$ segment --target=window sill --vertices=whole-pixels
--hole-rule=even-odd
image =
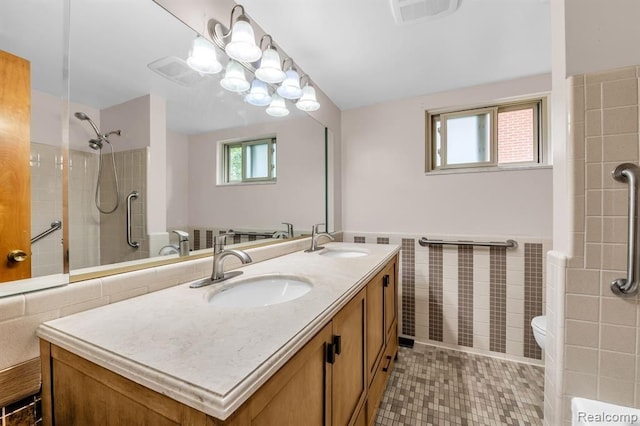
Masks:
[[[242,186],[261,185],[265,185],[276,184],[278,180],[270,180],[268,181],[260,181],[248,182],[226,183],[217,183],[216,186],[219,187],[225,187]]]
[[[488,167],[476,167],[452,169],[436,170],[425,172],[425,176],[441,175],[464,174],[477,173],[515,171],[547,169],[552,169],[553,165],[543,164],[538,165],[516,166],[504,166],[498,167],[494,166]]]

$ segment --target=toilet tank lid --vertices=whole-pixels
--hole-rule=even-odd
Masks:
[[[531,324],[532,326],[544,334],[546,334],[546,316],[537,316],[532,319]]]

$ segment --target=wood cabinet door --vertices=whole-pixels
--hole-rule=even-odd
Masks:
[[[31,277],[31,250],[30,237],[31,231],[30,192],[30,65],[28,61],[0,50],[0,183],[0,255],[0,283]],[[17,250],[24,252],[26,256],[15,256],[19,261],[10,261],[7,256]]]
[[[327,364],[327,346],[331,338],[331,324],[329,324],[308,343],[274,376],[251,398],[249,405],[251,425],[268,426],[285,426],[312,425],[323,426],[329,424],[331,416],[331,402],[330,398],[331,386],[330,364]]]
[[[367,388],[365,334],[366,308],[366,289],[362,289],[333,319],[333,345],[335,352],[335,358],[332,371],[332,425],[338,426],[349,425],[354,423],[360,410],[364,403]]]
[[[366,322],[367,349],[368,383],[370,384],[376,371],[376,368],[382,356],[386,339],[386,329],[384,319],[385,306],[384,303],[384,295],[386,290],[383,284],[383,271],[374,277],[367,285],[366,290],[367,324]]]
[[[396,277],[397,261],[396,257],[389,266],[383,271],[384,301],[384,310],[385,312],[384,317],[386,334],[385,338],[385,342],[388,342],[390,337],[393,335],[393,327],[397,327],[396,319],[397,315],[397,281]]]

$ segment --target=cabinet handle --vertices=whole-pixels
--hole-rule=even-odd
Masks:
[[[383,286],[388,288],[390,280],[390,276],[391,275],[387,274],[383,276]]]
[[[327,363],[332,364],[335,362],[335,351],[334,344],[330,343],[328,344],[327,345],[327,353],[326,355],[327,359]]]
[[[333,338],[333,344],[335,349],[335,353],[336,355],[340,355],[341,351],[341,336],[339,335],[334,335]]]
[[[391,362],[392,356],[386,356],[387,361],[387,365],[382,369],[383,372],[387,372],[389,369]]]

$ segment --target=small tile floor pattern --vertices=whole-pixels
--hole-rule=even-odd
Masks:
[[[413,349],[400,347],[397,361],[388,382],[376,419],[376,426],[421,425],[437,426],[454,425],[542,425],[544,369],[540,367],[425,345],[417,344]]]

